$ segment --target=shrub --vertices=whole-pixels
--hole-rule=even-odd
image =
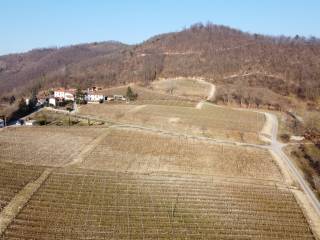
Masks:
[[[281,133],[280,137],[283,142],[289,142],[290,138],[290,135],[286,133],[282,134]]]

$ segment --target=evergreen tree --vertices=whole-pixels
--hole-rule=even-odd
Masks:
[[[75,95],[76,99],[76,103],[78,104],[81,104],[84,100],[84,96],[85,96],[83,92],[79,87],[76,92],[76,97]]]
[[[26,113],[27,115],[29,111],[28,106],[26,103],[26,100],[23,98],[22,98],[19,103],[18,114],[22,116],[26,115]]]
[[[130,99],[128,100],[133,101],[137,99],[138,95],[138,94],[133,92],[130,86],[127,88],[127,92],[126,95],[127,99]]]

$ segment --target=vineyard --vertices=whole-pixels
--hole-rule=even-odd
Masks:
[[[177,79],[174,84],[169,80],[154,82],[148,89],[134,85],[133,90],[139,94],[139,100],[130,103],[120,102],[82,105],[72,118],[80,121],[67,127],[70,115],[58,110],[39,111],[32,117],[51,121],[50,126],[10,127],[0,130],[0,240],[27,240],[73,239],[77,240],[110,239],[217,239],[227,240],[246,239],[270,240],[295,239],[299,240],[316,239],[318,233],[316,225],[299,193],[303,194],[280,159],[276,158],[272,148],[259,140],[259,135],[266,121],[264,114],[220,107],[204,102],[203,98],[207,95],[208,86],[193,80]],[[105,90],[107,95],[125,94],[127,86]],[[195,100],[202,99],[200,108]]]
[[[188,174],[196,174],[215,175],[263,179],[276,181],[282,181],[282,176],[275,162],[267,150],[247,147],[240,148],[235,146],[221,145],[216,145],[185,138],[181,137],[174,137],[141,131],[129,130],[117,130],[113,129],[85,159],[84,162],[77,166],[90,169],[101,169],[117,171],[126,171],[146,173],[159,172],[172,172]]]
[[[25,186],[28,182],[36,180],[40,175],[43,170],[42,168],[38,167],[27,166],[19,164],[13,164],[0,162],[0,212],[19,191]]]
[[[283,187],[272,185],[258,185],[243,183],[238,181],[226,183],[214,180],[192,176],[186,178],[180,177],[170,177],[158,175],[153,176],[121,173],[80,170],[60,170],[53,173],[41,188],[31,199],[7,229],[1,239],[139,239],[305,239],[314,239],[301,210],[290,191]]]
[[[135,105],[114,104],[110,105],[106,104],[96,105],[98,106],[87,105],[80,108],[80,113],[118,122],[130,124],[136,124],[163,129],[165,130],[191,134],[199,136],[204,136],[219,139],[226,139],[241,142],[260,143],[258,133],[261,130],[265,120],[263,114],[235,110],[222,108],[207,104],[201,110],[193,107],[185,107],[169,105],[143,105],[144,107],[134,111]]]
[[[60,166],[69,162],[72,157],[81,151],[84,146],[91,141],[101,133],[102,129],[98,128],[76,127],[72,128],[64,127],[25,127],[23,128],[8,128],[1,132],[0,137],[0,144],[1,148],[0,155],[0,161],[19,163],[30,165],[57,166]]]

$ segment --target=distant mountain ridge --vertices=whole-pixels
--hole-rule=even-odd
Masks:
[[[278,37],[273,37],[256,34],[250,34],[224,26],[197,23],[179,32],[168,33],[155,36],[138,45],[127,45],[117,42],[91,43],[55,49],[47,49],[35,50],[25,53],[0,56],[0,95],[17,94],[22,94],[28,89],[37,84],[44,88],[59,86],[86,87],[95,84],[106,86],[122,85],[131,82],[139,82],[146,84],[160,77],[191,76],[197,76],[206,78],[220,86],[239,85],[250,88],[267,88],[277,94],[284,96],[292,94],[303,99],[314,100],[320,96],[320,40],[316,38],[305,38],[297,36],[292,38],[282,36]]]

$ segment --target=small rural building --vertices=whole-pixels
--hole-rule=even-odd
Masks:
[[[88,103],[93,102],[100,102],[105,100],[105,96],[101,94],[95,93],[90,93],[92,92],[88,93],[85,97],[85,99]]]
[[[18,119],[15,123],[16,126],[20,126],[25,124],[23,123],[26,122],[22,119]]]
[[[119,101],[126,101],[126,97],[125,97],[122,95],[115,95],[113,96],[114,100]]]
[[[56,105],[56,99],[52,97],[50,98],[49,99],[49,105],[57,106]]]
[[[93,92],[102,90],[102,87],[100,87],[94,86],[90,88],[89,87],[87,91],[89,92]]]
[[[107,96],[107,101],[110,102],[110,101],[114,101],[114,98],[111,96]]]
[[[26,126],[31,126],[35,125],[36,121],[37,120],[29,120],[25,121],[25,123]]]

